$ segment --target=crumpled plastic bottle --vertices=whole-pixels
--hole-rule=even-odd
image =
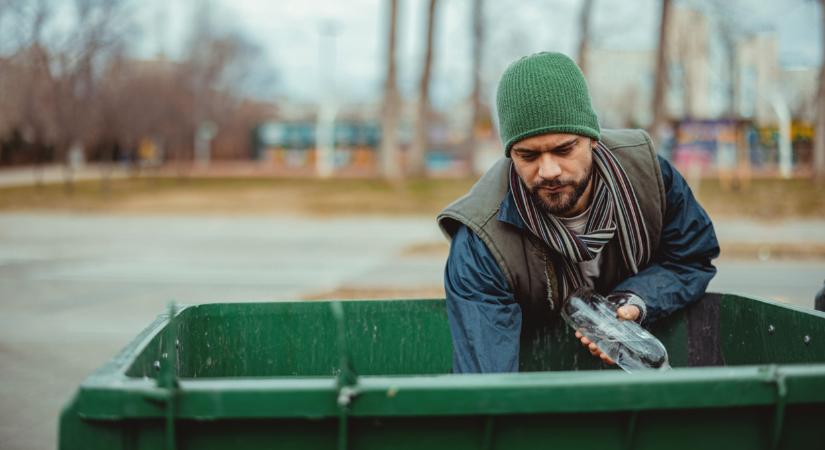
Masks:
[[[666,348],[658,339],[638,324],[629,320],[622,320],[617,317],[618,306],[588,288],[580,288],[572,293],[566,300],[561,312],[563,318],[572,329],[577,330],[595,344],[620,367],[627,372],[649,369],[670,370]]]

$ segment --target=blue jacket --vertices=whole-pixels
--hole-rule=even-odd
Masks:
[[[458,373],[518,371],[519,343],[522,321],[521,310],[501,270],[486,246],[472,231],[462,225],[454,235],[445,271],[445,285],[448,316],[452,334],[454,351],[453,370]],[[719,255],[719,246],[710,218],[695,199],[683,177],[664,158],[658,157],[666,193],[666,208],[660,243],[651,263],[636,274],[620,282],[613,290],[633,292],[645,301],[647,308],[646,323],[657,320],[701,298],[709,282],[717,271],[710,261]],[[497,219],[529,232],[525,227],[509,192],[502,201]]]

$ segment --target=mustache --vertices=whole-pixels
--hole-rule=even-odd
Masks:
[[[535,192],[540,188],[555,188],[564,186],[569,185],[573,185],[577,184],[572,180],[564,179],[558,179],[554,180],[545,180],[534,183],[531,187],[531,190]]]

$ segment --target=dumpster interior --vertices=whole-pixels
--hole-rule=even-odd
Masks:
[[[711,294],[696,304],[652,325],[651,330],[668,349],[672,366],[740,366],[626,373],[603,365],[588,353],[559,317],[525,321],[520,358],[521,370],[534,373],[466,375],[451,375],[451,339],[443,299],[330,302],[326,301],[208,304],[188,307],[160,316],[119,354],[86,379],[61,414],[59,447],[63,450],[188,448],[245,450],[265,448],[454,449],[498,448],[531,449],[538,447],[580,448],[693,449],[699,446],[724,449],[821,449],[825,440],[825,313],[737,296]]]
[[[304,377],[337,375],[341,352],[347,352],[358,375],[418,375],[450,373],[452,353],[450,334],[443,299],[423,300],[343,301],[343,324],[338,323],[329,302],[290,302],[207,304],[184,308],[176,317],[174,329],[166,325],[151,337],[125,373],[130,377],[156,377],[169,339],[177,340],[177,374],[180,378],[270,377]],[[702,301],[652,325],[650,329],[667,347],[672,367],[825,362],[825,332],[822,318],[798,312],[792,308],[733,295],[708,294]],[[618,370],[601,363],[582,347],[559,317],[552,317],[524,331],[520,359],[521,371]],[[345,344],[340,346],[336,333],[340,324],[345,331]]]

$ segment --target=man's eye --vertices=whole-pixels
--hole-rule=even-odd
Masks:
[[[528,161],[532,161],[536,159],[538,155],[530,153],[532,154],[522,154],[520,155],[522,160]]]

